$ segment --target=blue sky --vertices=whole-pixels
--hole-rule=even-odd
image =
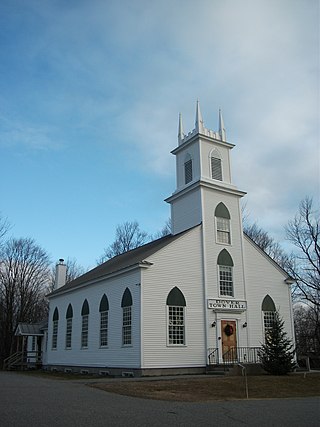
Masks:
[[[32,237],[49,252],[53,260],[72,257],[85,267],[93,266],[105,247],[113,241],[116,226],[128,220],[137,220],[142,228],[151,234],[160,230],[169,216],[169,207],[163,200],[175,190],[175,161],[170,152],[177,144],[178,112],[182,113],[185,133],[194,128],[195,103],[199,98],[205,126],[217,131],[219,107],[223,112],[228,141],[237,145],[232,152],[233,181],[240,189],[248,192],[246,199],[250,220],[256,221],[280,242],[284,239],[283,226],[295,215],[300,199],[311,194],[319,204],[319,0],[170,0],[153,1],[135,0],[68,0],[0,0],[0,210],[12,225],[11,233],[16,237]]]

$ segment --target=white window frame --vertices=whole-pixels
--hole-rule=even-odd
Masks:
[[[128,306],[126,306],[122,307],[122,346],[126,347],[127,346],[132,346],[132,305]]]
[[[225,297],[234,297],[234,281],[233,268],[232,266],[222,265],[218,264],[218,277],[219,291],[219,295]],[[227,287],[232,289],[231,295],[230,293],[223,293],[222,291],[222,287],[221,282],[231,283],[231,287],[229,286]],[[221,278],[221,273],[223,273],[223,272],[227,273],[227,272],[231,274],[231,280],[227,280],[226,277],[223,281]]]
[[[57,349],[58,333],[58,320],[53,320],[52,337],[52,343],[51,348],[52,350],[56,350]]]
[[[66,321],[66,332],[65,347],[68,351],[69,350],[72,348],[72,318],[67,318]]]
[[[100,348],[104,348],[108,346],[108,334],[109,318],[108,320],[109,315],[109,311],[107,310],[105,311],[101,311],[100,314],[100,336],[99,340],[100,344]]]
[[[231,244],[231,220],[226,218],[215,216],[215,222],[216,228],[215,226],[216,234],[216,243],[219,244],[230,246]],[[224,236],[228,236],[227,242],[225,242],[219,239],[219,235]],[[225,228],[221,228],[219,224],[219,221],[223,221],[226,226]]]
[[[87,313],[86,315],[82,315],[82,320],[81,339],[81,349],[87,349],[88,347],[89,326],[89,316]]]
[[[181,305],[175,306],[177,305],[167,305],[167,346],[174,347],[186,347],[186,307]],[[174,320],[170,318],[174,309],[178,312],[182,313],[182,324],[179,324],[179,319]],[[174,328],[176,328],[176,332],[174,334]]]
[[[275,319],[276,313],[276,311],[262,311],[263,319],[263,324],[264,338],[272,328],[272,324]]]

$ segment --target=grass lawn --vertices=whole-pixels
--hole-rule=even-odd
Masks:
[[[246,399],[245,378],[240,376],[229,376],[227,377],[194,377],[169,380],[122,381],[112,382],[107,381],[93,384],[91,386],[113,393],[136,397],[152,399],[197,402],[201,401],[220,400]],[[269,375],[253,376],[247,376],[248,388],[248,396],[252,399],[277,398],[285,398],[315,396],[320,396],[320,373],[309,373],[307,374],[293,374],[285,376],[273,376]]]

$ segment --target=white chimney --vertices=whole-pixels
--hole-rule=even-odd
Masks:
[[[59,261],[56,265],[55,284],[55,290],[65,285],[66,283],[66,271],[67,267],[65,263],[64,264],[64,259],[59,259]]]

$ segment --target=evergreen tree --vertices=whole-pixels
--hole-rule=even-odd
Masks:
[[[262,345],[261,356],[261,361],[263,369],[269,373],[275,375],[284,375],[292,371],[296,365],[294,361],[294,352],[292,349],[292,344],[284,330],[284,322],[281,318],[278,312],[275,312],[275,317],[271,329],[266,333],[265,340],[265,344]]]

